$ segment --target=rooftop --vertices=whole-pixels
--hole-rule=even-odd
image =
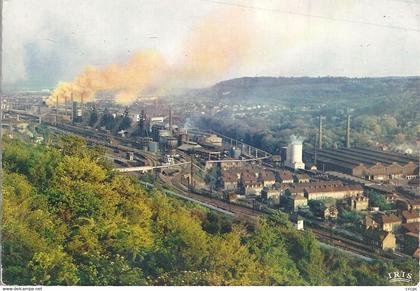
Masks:
[[[415,211],[413,211],[403,210],[402,213],[403,218],[408,219],[406,220],[411,219],[415,219],[420,217],[418,213]]]
[[[420,224],[418,222],[414,222],[412,223],[405,223],[401,225],[403,229],[404,229],[408,232],[417,233],[419,233],[420,229]]]
[[[281,180],[293,180],[293,174],[291,172],[287,171],[281,171],[277,172],[278,176]]]
[[[401,219],[395,215],[393,214],[379,214],[378,217],[378,221],[383,224],[394,223],[396,223],[401,222]]]
[[[295,195],[291,195],[290,198],[290,199],[297,200],[307,200],[307,198],[302,195],[298,195],[294,194]]]

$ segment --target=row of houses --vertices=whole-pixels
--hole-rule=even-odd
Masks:
[[[309,200],[318,200],[327,198],[342,199],[359,195],[363,194],[363,187],[360,185],[345,185],[340,181],[318,181],[314,182],[294,184],[286,187],[286,194],[293,195],[300,195],[305,197]]]
[[[234,167],[226,169],[221,169],[220,185],[224,191],[231,192],[239,192],[247,196],[252,195],[260,195],[262,190],[265,188],[272,188],[276,182],[276,178],[273,172],[265,170],[259,167],[253,166],[249,166],[245,167]]]
[[[407,254],[414,256],[418,256],[419,248],[419,234],[420,216],[418,212],[414,210],[403,210],[397,215],[395,214],[377,213],[365,216],[361,223],[364,230],[364,238],[367,243],[383,250],[395,250],[397,245],[397,238],[398,236],[402,244],[402,250]]]
[[[403,210],[400,215],[392,214],[388,214],[379,212],[372,215],[366,215],[362,223],[365,229],[380,229],[386,231],[395,233],[399,231],[403,224],[412,223],[420,223],[420,216],[417,211]]]
[[[305,174],[297,174],[286,171],[275,171],[265,170],[257,166],[248,166],[244,167],[236,166],[230,166],[228,167],[221,167],[221,185],[223,189],[227,191],[235,191],[243,184],[244,188],[248,192],[258,192],[265,187],[270,187],[277,183],[280,185],[286,185],[295,183],[299,183],[301,184],[310,182],[310,177]]]

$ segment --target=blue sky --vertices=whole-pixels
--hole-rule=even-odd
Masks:
[[[4,6],[4,81],[6,85],[15,89],[30,87],[36,89],[53,87],[59,80],[70,81],[87,65],[102,66],[116,62],[124,62],[135,49],[151,48],[159,50],[169,62],[176,62],[182,53],[182,44],[200,20],[208,14],[229,9],[241,10],[253,28],[253,41],[249,48],[251,52],[247,60],[222,73],[208,82],[243,76],[353,76],[357,77],[372,76],[405,76],[420,75],[420,1],[374,0],[342,0],[338,1],[246,0],[207,1],[199,0],[162,0],[156,1],[134,0],[89,0],[8,0]],[[198,84],[185,84],[193,87]],[[223,20],[217,24],[223,26]]]

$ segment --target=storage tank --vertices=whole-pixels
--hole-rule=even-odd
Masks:
[[[284,162],[288,160],[287,149],[289,148],[285,146],[286,147],[282,147],[280,150],[280,153],[281,161]]]
[[[230,153],[231,157],[235,159],[239,159],[241,154],[242,153],[240,148],[234,147],[232,147],[230,151]]]
[[[158,152],[159,148],[158,143],[153,141],[154,142],[151,142],[148,144],[148,148],[150,152],[154,152],[154,153]]]

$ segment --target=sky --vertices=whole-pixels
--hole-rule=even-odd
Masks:
[[[35,89],[52,88],[60,81],[73,81],[87,65],[100,68],[114,63],[124,64],[136,50],[151,49],[159,51],[167,63],[182,63],[181,59],[188,58],[186,42],[194,35],[209,34],[201,39],[203,48],[217,38],[244,43],[240,49],[246,45],[246,54],[225,66],[218,72],[198,82],[184,78],[181,85],[190,87],[205,86],[217,81],[244,76],[344,76],[354,77],[407,76],[420,75],[420,0],[219,0],[26,0],[6,0],[4,5],[3,36],[4,81],[6,88],[21,89]],[[240,15],[240,26],[225,25],[232,14]],[[211,15],[224,15],[210,19],[212,30],[204,28],[200,23]],[[232,58],[231,53],[224,56],[223,52],[211,51],[219,57]],[[247,40],[235,39],[235,35],[243,35],[246,28]]]

